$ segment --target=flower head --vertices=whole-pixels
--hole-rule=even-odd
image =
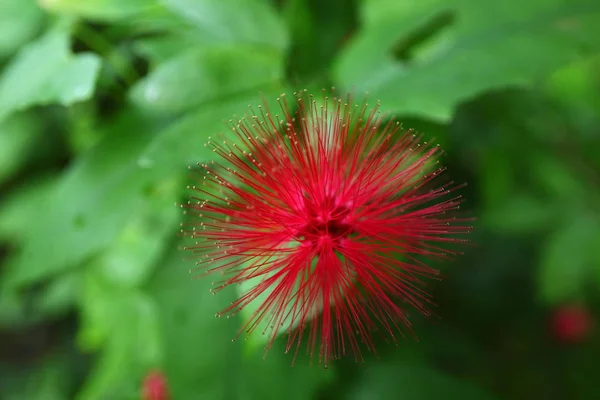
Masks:
[[[193,240],[186,249],[197,254],[197,268],[209,273],[222,273],[223,279],[213,290],[218,291],[230,285],[252,283],[246,292],[221,313],[236,313],[252,304],[252,316],[240,332],[249,333],[265,325],[270,345],[281,331],[288,332],[287,351],[306,341],[311,358],[315,353],[322,364],[350,352],[362,359],[360,342],[374,352],[373,332],[383,333],[394,340],[410,327],[406,306],[427,315],[431,300],[423,289],[423,278],[438,276],[438,271],[424,263],[429,258],[445,258],[455,253],[448,244],[465,241],[455,236],[469,232],[468,220],[451,216],[463,199],[454,192],[460,186],[438,183],[444,170],[438,164],[439,146],[424,143],[410,131],[403,131],[397,121],[385,121],[377,105],[371,109],[368,103],[354,104],[351,98],[316,98],[303,91],[295,94],[292,103],[283,94],[278,100],[279,110],[273,113],[266,103],[238,121],[231,121],[231,135],[208,143],[219,157],[214,162],[199,164],[198,183],[190,188],[195,192],[185,208],[197,217],[183,225],[182,232]]]

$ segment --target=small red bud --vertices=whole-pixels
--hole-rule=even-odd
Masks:
[[[141,400],[169,400],[169,396],[167,386],[166,378],[161,371],[150,371],[145,377],[142,386],[142,393]]]
[[[559,307],[555,310],[552,319],[552,333],[557,340],[564,343],[578,343],[584,341],[589,335],[591,331],[593,323],[593,318],[589,311],[583,305],[567,305]]]

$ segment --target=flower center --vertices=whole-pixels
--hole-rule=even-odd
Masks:
[[[307,220],[306,224],[299,230],[298,237],[305,243],[316,244],[324,238],[330,238],[335,244],[339,243],[339,240],[349,236],[353,231],[353,227],[349,217],[350,213],[349,207],[339,204],[335,198],[330,198],[320,204],[316,204],[305,198],[305,208]]]

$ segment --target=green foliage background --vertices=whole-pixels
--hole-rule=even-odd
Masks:
[[[41,0],[0,0],[0,399],[137,399],[143,377],[152,369],[164,370],[173,399],[514,399],[600,399],[597,382],[600,336],[596,331],[582,343],[564,344],[553,339],[548,318],[563,304],[580,303],[598,317],[600,286],[600,1],[591,0]],[[232,291],[211,296],[207,280],[192,281],[176,245],[181,213],[174,203],[184,201],[188,165],[214,157],[203,145],[208,137],[224,129],[222,121],[260,101],[260,91],[268,98],[303,88],[314,90],[331,86],[360,93],[367,91],[400,120],[442,143],[454,180],[468,182],[466,207],[479,218],[466,256],[440,266],[446,279],[432,287],[441,320],[414,320],[421,341],[405,340],[397,347],[381,342],[379,358],[369,357],[363,365],[342,359],[324,370],[300,356],[294,367],[278,342],[265,360],[255,346],[231,341],[241,320],[214,318],[214,313],[232,300]]]

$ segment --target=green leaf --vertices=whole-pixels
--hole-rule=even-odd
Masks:
[[[32,113],[18,113],[12,115],[5,119],[0,121],[0,184],[19,170],[30,158],[42,134],[42,123],[40,118],[36,115]]]
[[[568,134],[575,135],[575,139],[586,139],[592,143],[596,143],[597,127],[600,122],[600,82],[597,78],[597,72],[600,68],[600,54],[571,64],[555,72],[545,84],[545,91],[558,103],[562,105],[563,109],[575,126]],[[597,150],[593,149],[593,154],[597,154]]]
[[[499,201],[495,207],[488,207],[484,220],[493,228],[504,231],[522,234],[549,227],[554,225],[556,218],[556,209],[555,204],[546,202],[528,193],[511,193],[509,196],[505,197],[503,201]]]
[[[214,137],[226,130],[230,129],[226,121],[240,117],[247,113],[249,105],[256,106],[261,104],[261,95],[257,92],[251,91],[220,101],[212,102],[201,106],[178,121],[169,126],[148,145],[139,156],[138,164],[152,171],[157,176],[169,173],[174,170],[182,169],[199,162],[211,159],[215,156],[210,147],[205,146],[210,136]],[[280,85],[275,84],[263,87],[264,91],[263,95],[270,103],[284,90]]]
[[[595,277],[596,281],[596,287],[600,289],[600,247],[596,246],[594,249],[591,259],[592,264],[595,269],[592,272]],[[598,229],[595,234],[595,241],[596,243],[600,243],[600,229]]]
[[[353,87],[358,91],[367,90],[392,112],[425,116],[444,121],[449,119],[458,103],[489,89],[510,86],[529,86],[561,66],[578,59],[584,54],[593,54],[600,46],[600,41],[593,39],[600,35],[600,4],[592,0],[536,0],[525,3],[515,0],[500,2],[489,0],[475,2],[463,0],[431,0],[424,2],[404,2],[388,9],[389,1],[371,2],[373,6],[381,7],[380,12],[371,12],[367,23],[357,35],[353,43],[340,56],[335,67],[334,75],[337,86],[348,88]],[[394,59],[393,52],[400,54]]]
[[[282,3],[282,11],[285,18],[292,38],[290,49],[291,56],[288,61],[289,74],[292,79],[309,80],[320,85],[328,84],[326,71],[336,55],[339,48],[346,41],[356,24],[356,8],[347,0],[331,0],[326,2],[310,0],[293,0]]]
[[[230,47],[211,47],[193,48],[161,64],[147,77],[141,81],[132,89],[131,96],[134,104],[152,112],[180,112],[213,100],[226,98],[253,89],[257,91],[262,87],[281,80],[283,76],[283,56],[279,53],[238,46]]]
[[[239,357],[236,348],[232,342],[236,328],[234,320],[215,319],[215,313],[232,299],[226,291],[218,296],[212,295],[209,291],[211,280],[193,281],[188,273],[189,266],[183,262],[184,255],[174,250],[165,261],[150,284],[149,289],[159,306],[160,322],[164,335],[165,362],[164,367],[173,391],[173,398],[224,398],[222,393],[229,389],[222,379],[222,373],[229,367],[233,367]]]
[[[69,39],[68,32],[63,29],[55,29],[36,41],[29,44],[20,51],[7,66],[0,77],[0,120],[13,111],[20,110],[35,105],[43,105],[53,103],[65,105],[88,99],[93,94],[94,86],[100,67],[100,59],[96,55],[88,53],[82,53],[75,56],[69,53]]]
[[[139,384],[144,374],[162,363],[162,340],[156,304],[148,295],[140,291],[115,288],[98,275],[93,266],[86,271],[82,292],[82,326],[78,338],[79,346],[88,351],[102,349],[100,357],[85,385],[76,399],[137,398]]]
[[[34,0],[2,0],[0,3],[0,59],[10,55],[24,44],[35,36],[42,26],[43,13]]]
[[[507,149],[498,146],[486,149],[481,165],[478,166],[483,192],[483,198],[487,209],[498,209],[504,206],[507,199],[518,190],[517,183],[515,179],[515,167],[508,155]]]
[[[20,291],[5,287],[0,279],[0,326],[9,330],[26,329],[49,319],[63,316],[74,307],[79,289],[79,276],[74,273],[69,273],[60,276],[45,284],[40,286],[34,291]]]
[[[545,245],[538,274],[539,288],[541,299],[550,304],[558,304],[579,299],[583,294],[589,278],[594,271],[598,244],[597,239],[600,232],[600,226],[593,216],[580,215],[563,225],[553,234]]]
[[[287,49],[288,39],[284,24],[268,2],[261,0],[164,0],[165,6],[190,24],[195,27],[196,34],[218,41],[264,45],[270,46],[281,51]]]
[[[86,258],[104,249],[113,242],[138,207],[146,201],[151,201],[144,189],[157,182],[150,171],[139,166],[137,159],[141,151],[155,136],[135,114],[128,112],[124,118],[110,124],[102,142],[92,150],[79,157],[60,178],[56,185],[43,201],[43,207],[38,206],[30,217],[36,227],[23,232],[23,245],[14,261],[8,266],[7,284],[20,286],[34,282],[76,265]]]
[[[26,238],[31,231],[30,226],[37,224],[36,214],[39,210],[39,205],[53,191],[57,178],[53,175],[31,178],[21,186],[3,196],[0,203],[0,239],[16,244]]]
[[[192,47],[197,46],[202,46],[211,42],[203,43],[195,38],[188,35],[182,35],[170,34],[157,37],[144,38],[134,41],[132,45],[133,51],[145,58],[149,60],[152,72],[153,72],[159,65],[172,59],[188,50]]]
[[[242,322],[237,318],[215,318],[215,313],[228,305],[235,294],[233,288],[222,291],[215,295],[210,293],[211,281],[219,277],[207,277],[192,281],[187,271],[190,265],[181,259],[185,256],[178,251],[174,251],[162,265],[149,288],[149,292],[153,293],[160,308],[161,324],[164,332],[165,368],[173,398],[190,399],[196,398],[219,399],[258,399],[269,400],[313,398],[318,387],[332,378],[333,371],[308,366],[306,359],[298,360],[294,367],[289,367],[292,360],[291,354],[285,355],[279,342],[269,353],[266,359],[256,355],[244,358],[242,342],[231,342]]]
[[[209,137],[227,127],[221,120],[230,118],[234,112],[246,112],[248,104],[255,104],[260,96],[253,92],[218,103],[210,103],[164,129],[158,136],[153,133],[144,120],[129,109],[125,113],[123,118],[107,126],[102,142],[78,159],[61,178],[55,189],[45,201],[45,208],[39,208],[34,216],[37,229],[27,231],[22,249],[9,267],[7,282],[12,286],[26,285],[76,265],[85,259],[108,248],[121,233],[134,214],[143,210],[143,204],[156,200],[149,194],[153,188],[169,182],[186,170],[189,165],[211,159],[215,154],[204,145]],[[52,241],[38,232],[52,232]]]
[[[421,365],[410,365],[406,363],[392,365],[378,364],[366,369],[364,374],[359,380],[354,382],[348,390],[348,394],[344,398],[348,400],[368,399],[391,400],[402,398],[413,400],[445,399],[480,400],[496,399],[493,395],[472,384],[465,380],[460,380],[443,372]]]
[[[554,198],[559,200],[573,208],[581,207],[584,202],[589,198],[588,194],[589,192],[585,182],[577,171],[569,165],[568,160],[563,157],[559,158],[548,153],[540,152],[535,152],[528,155],[531,166],[531,172],[542,189]]]
[[[64,15],[81,17],[105,21],[117,21],[133,17],[145,12],[159,10],[161,7],[160,2],[155,0],[129,0],[125,1],[119,0],[88,0],[84,1],[76,0],[39,0],[41,6],[51,12],[58,13]]]
[[[47,356],[37,362],[35,366],[9,365],[0,365],[0,392],[3,400],[20,400],[24,399],[33,400],[60,400],[69,398],[70,387],[74,384],[74,380],[72,370],[73,366],[66,354],[68,354],[67,349],[60,349],[64,351],[57,355]]]
[[[180,176],[175,176],[153,186],[148,193],[148,201],[144,202],[130,218],[123,230],[109,249],[92,262],[94,266],[105,280],[116,286],[128,288],[138,287],[148,279],[156,262],[170,242],[170,238],[175,236],[181,217],[181,210],[175,204],[179,197],[184,183]]]
[[[63,315],[75,305],[80,293],[80,277],[78,273],[70,272],[62,275],[50,281],[44,288],[34,299],[33,303],[34,313],[41,319]]]
[[[20,326],[29,320],[23,298],[21,294],[14,290],[3,289],[0,293],[0,328],[5,329],[18,327]]]

